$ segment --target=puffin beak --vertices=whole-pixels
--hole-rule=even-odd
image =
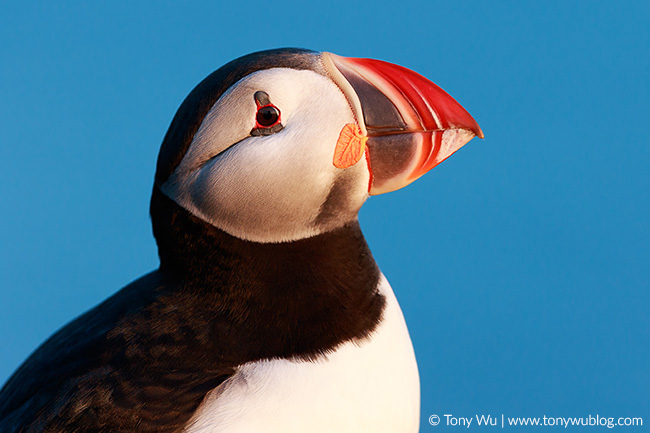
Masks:
[[[483,138],[483,133],[477,123],[465,109],[441,88],[417,73],[406,68],[379,60],[341,57],[330,53],[322,53],[324,67],[346,96],[356,117],[359,135],[365,143],[365,150],[371,175],[369,194],[376,195],[400,189],[414,181],[450,156],[475,136]]]

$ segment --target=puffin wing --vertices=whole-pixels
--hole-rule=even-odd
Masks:
[[[170,301],[161,273],[156,271],[135,281],[96,307],[74,320],[52,336],[27,359],[0,391],[0,432],[114,432],[118,431],[141,432],[177,432],[182,430],[202,401],[206,393],[218,386],[235,372],[234,366],[218,365],[204,358],[205,340],[202,333],[183,325],[187,318]]]

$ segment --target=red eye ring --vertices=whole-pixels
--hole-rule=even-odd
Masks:
[[[266,104],[268,105],[259,106],[257,111],[256,118],[256,123],[255,128],[271,128],[280,123],[281,119],[280,120],[281,113],[279,109],[272,104]]]

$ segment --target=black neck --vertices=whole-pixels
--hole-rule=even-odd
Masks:
[[[333,231],[302,240],[280,243],[260,243],[242,240],[226,233],[192,215],[154,187],[151,210],[154,233],[159,246],[160,270],[178,282],[174,289],[191,295],[200,304],[200,312],[228,320],[218,326],[225,326],[239,350],[248,350],[250,358],[300,357],[309,358],[323,353],[343,342],[366,337],[380,321],[386,299],[377,292],[379,271],[356,221]]]

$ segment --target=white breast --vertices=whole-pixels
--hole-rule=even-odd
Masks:
[[[379,284],[380,292],[386,297],[387,303],[382,322],[371,336],[361,344],[345,343],[333,353],[315,362],[298,362],[283,360],[269,360],[242,365],[236,374],[208,395],[186,428],[186,433],[308,432],[367,432],[414,433],[418,431],[420,398],[418,373],[412,346],[403,316],[389,283],[382,274]]]

